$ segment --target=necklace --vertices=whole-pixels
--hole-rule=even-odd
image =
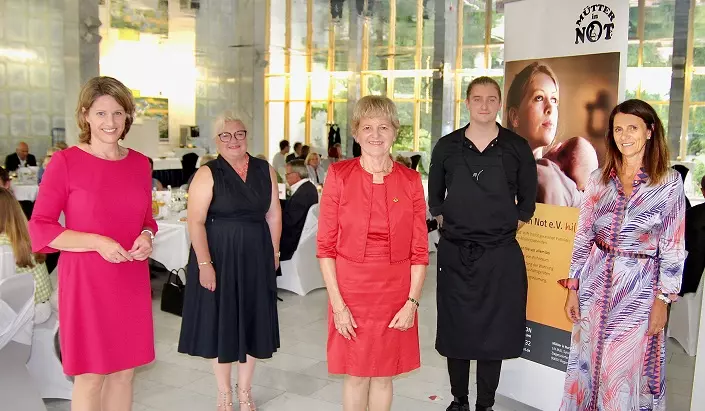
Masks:
[[[389,174],[391,171],[392,166],[393,168],[393,163],[390,159],[383,168],[379,170],[375,170],[367,167],[363,161],[364,160],[360,159],[360,163],[363,169],[369,173],[372,174]]]
[[[249,165],[249,156],[246,156],[246,158],[244,166],[240,169],[238,169],[234,164],[233,167],[236,172],[241,178],[244,182],[246,179],[247,173]]]

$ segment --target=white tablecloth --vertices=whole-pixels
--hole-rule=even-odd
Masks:
[[[30,201],[34,202],[36,200],[39,188],[38,184],[32,184],[28,185],[24,184],[15,184],[13,182],[11,188],[15,196],[18,201]]]
[[[151,258],[161,263],[169,270],[181,268],[185,267],[188,261],[190,249],[190,240],[187,228],[187,223],[179,221],[176,217],[172,219],[162,220],[157,221],[159,230],[155,237]],[[185,281],[184,277],[181,281]]]
[[[168,157],[166,158],[153,158],[154,166],[154,170],[182,169],[181,159],[176,157]]]

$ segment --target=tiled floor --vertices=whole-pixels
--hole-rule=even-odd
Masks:
[[[258,363],[254,378],[253,395],[261,411],[328,411],[341,410],[342,378],[327,374],[325,349],[326,335],[326,294],[324,290],[317,290],[304,297],[285,292],[279,292],[284,301],[279,303],[279,310],[282,348],[272,359]],[[155,299],[154,308],[157,360],[152,364],[137,371],[133,411],[180,411],[215,410],[216,396],[215,380],[209,361],[178,354],[176,349],[181,318],[159,311],[159,302]],[[451,398],[445,362],[433,349],[435,328],[435,267],[431,265],[424,289],[424,298],[419,314],[422,369],[395,380],[395,395],[392,409],[400,411],[444,411]],[[669,355],[668,380],[668,411],[689,411],[694,362],[675,342],[668,345]],[[528,409],[507,399],[499,398],[495,411],[523,410]],[[47,400],[48,410],[69,410],[71,402],[60,400]]]

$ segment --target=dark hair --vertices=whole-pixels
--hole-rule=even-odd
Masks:
[[[290,146],[290,144],[288,140],[281,140],[279,143],[279,145],[280,151]]]
[[[540,74],[544,74],[550,77],[558,89],[559,84],[555,72],[544,62],[537,61],[527,66],[518,73],[513,79],[507,94],[505,105],[506,107],[506,124],[508,129],[514,131],[510,115],[510,110],[519,108],[528,90],[529,86],[535,77]]]
[[[473,88],[478,85],[491,85],[495,87],[498,93],[499,97],[501,101],[502,95],[501,89],[497,81],[490,77],[486,76],[482,76],[474,79],[468,84],[466,91],[466,99],[469,99]]]
[[[305,159],[308,155],[310,151],[310,146],[306,145],[303,145],[301,148],[301,158]]]
[[[701,179],[700,183],[701,189],[705,190],[705,174]]]
[[[0,165],[0,181],[3,185],[10,181],[10,177],[8,172],[2,167]]]
[[[295,150],[303,145],[301,144],[303,143],[298,142],[297,141],[294,145],[294,150]]]
[[[605,157],[605,163],[602,173],[602,181],[605,185],[609,182],[611,170],[619,172],[622,165],[622,156],[614,139],[614,119],[618,113],[634,115],[643,120],[646,125],[647,129],[651,131],[651,138],[647,140],[644,149],[643,166],[650,179],[650,184],[660,184],[667,175],[669,167],[669,153],[663,125],[654,108],[643,100],[631,99],[623,102],[616,106],[612,111],[609,118],[609,126],[607,138],[607,151]]]

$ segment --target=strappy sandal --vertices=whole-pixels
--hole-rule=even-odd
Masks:
[[[257,410],[256,405],[255,405],[251,395],[251,388],[244,390],[239,389],[238,385],[236,385],[236,389],[238,394],[238,400],[240,405],[247,405],[249,410],[250,411],[255,411]],[[241,400],[240,399],[240,394],[244,395],[246,399],[245,401]]]
[[[229,406],[231,411],[234,404],[232,400],[233,391],[231,387],[230,390],[226,392],[220,392],[219,390],[219,396],[220,400],[218,401],[217,405],[218,411],[222,408],[226,410],[227,411]],[[228,402],[227,397],[228,394],[232,395],[231,396],[231,401]]]

